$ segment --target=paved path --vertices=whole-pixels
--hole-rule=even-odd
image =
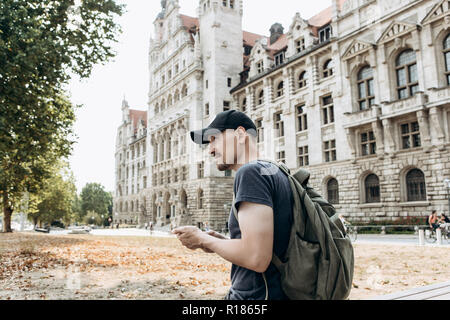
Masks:
[[[419,244],[418,235],[391,235],[369,234],[358,234],[358,237],[355,243],[389,244],[394,245],[405,245],[418,246]],[[154,230],[151,236],[149,230],[133,228],[129,228],[125,229],[93,229],[90,233],[91,235],[108,236],[142,236],[165,237],[175,237],[174,235],[167,232],[168,231]],[[69,234],[70,230],[52,230],[49,234]],[[450,242],[443,240],[441,247],[450,248]],[[426,242],[424,246],[437,246],[437,243],[431,244]]]

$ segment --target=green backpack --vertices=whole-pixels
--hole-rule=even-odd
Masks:
[[[289,169],[283,164],[268,160],[261,160],[274,164],[288,176],[294,198],[293,215],[293,221],[289,243],[285,256],[281,259],[273,253],[272,262],[280,272],[282,288],[287,297],[292,300],[339,300],[346,299],[351,291],[354,267],[354,257],[353,248],[350,240],[346,235],[344,227],[336,212],[335,208],[314,190],[307,186],[310,174],[302,168],[291,175]],[[266,286],[266,300],[268,297],[268,290],[266,278],[262,273]],[[233,202],[233,211],[237,220],[237,212]]]

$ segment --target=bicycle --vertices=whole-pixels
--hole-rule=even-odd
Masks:
[[[429,243],[435,243],[437,240],[436,229],[432,228],[427,228],[429,229],[425,229],[425,240]],[[449,231],[445,228],[441,228],[441,231],[442,239],[447,241],[448,242],[450,241],[449,236],[450,238]]]

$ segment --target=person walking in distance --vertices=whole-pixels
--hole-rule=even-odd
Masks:
[[[192,226],[180,227],[172,231],[185,247],[193,250],[200,249],[210,253],[215,253],[232,263],[231,274],[231,287],[225,299],[236,300],[261,300],[266,298],[276,300],[287,299],[281,285],[280,273],[271,261],[273,252],[278,256],[284,256],[289,242],[292,219],[293,197],[288,178],[276,165],[258,158],[256,134],[256,126],[246,114],[235,110],[229,110],[218,114],[214,120],[207,128],[191,132],[191,139],[198,144],[209,144],[209,155],[214,157],[219,171],[232,170],[236,172],[233,189],[235,197],[234,206],[237,212],[236,216],[230,211],[229,220],[230,240],[215,231],[202,232],[199,228]]]

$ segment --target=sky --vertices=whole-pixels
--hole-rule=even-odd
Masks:
[[[77,112],[77,120],[74,127],[77,142],[69,159],[71,168],[75,176],[78,193],[88,183],[96,182],[102,184],[106,191],[114,191],[115,177],[115,143],[117,131],[122,119],[121,106],[124,96],[132,109],[147,110],[148,83],[149,79],[147,54],[149,47],[149,38],[154,35],[153,22],[161,9],[160,0],[119,0],[116,2],[126,4],[126,13],[117,20],[123,31],[115,48],[116,56],[106,64],[96,66],[90,78],[85,80],[73,79],[70,84],[69,89],[72,103],[84,105]],[[301,18],[308,19],[331,5],[331,0],[317,0],[313,1],[299,0],[244,0],[243,13],[243,30],[268,36],[271,25],[276,22],[281,23],[286,33],[296,12],[300,12]],[[180,13],[196,17],[196,10],[199,0],[179,0]]]

